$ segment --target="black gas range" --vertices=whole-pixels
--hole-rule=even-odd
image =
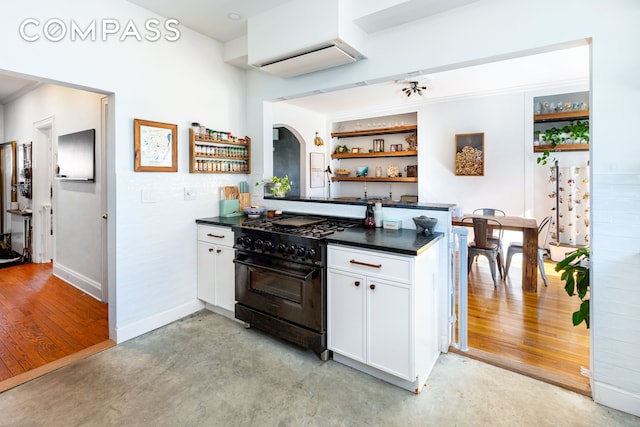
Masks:
[[[272,218],[247,219],[240,226],[234,227],[236,256],[235,255],[236,296],[235,317],[245,322],[246,327],[254,327],[314,351],[325,361],[328,357],[326,342],[326,246],[325,237],[337,232],[361,225],[362,219],[334,217],[306,214],[285,213],[281,216]]]
[[[325,266],[325,261],[323,256],[324,238],[336,232],[358,226],[362,223],[361,219],[322,216],[308,214],[286,213],[280,216],[271,218],[262,217],[257,219],[246,219],[241,226],[234,228],[235,238],[235,248],[239,250],[264,254],[279,259],[286,259],[303,263],[312,263],[316,265]]]

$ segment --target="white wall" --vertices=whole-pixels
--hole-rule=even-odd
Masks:
[[[100,115],[100,100],[103,95],[52,85],[42,85],[5,106],[6,135],[21,144],[34,140],[34,123],[49,118],[53,118],[52,150],[56,152],[57,136],[89,129],[96,129],[96,181],[92,183],[80,183],[52,181],[55,187],[54,232],[56,239],[54,259],[56,267],[66,272],[66,279],[98,298],[101,296],[102,266],[101,227],[102,229],[101,207],[104,184],[101,178],[103,160],[100,154],[102,145]],[[26,203],[34,209],[34,242],[43,231],[40,226],[39,207],[33,206],[33,201],[23,199],[22,203]],[[37,153],[45,151],[46,147],[36,146],[34,141],[34,161]],[[82,284],[79,278],[83,278],[82,282],[93,283],[96,293]],[[43,182],[34,177],[34,192]],[[34,164],[34,169],[46,168],[46,165]]]
[[[110,320],[111,338],[120,342],[163,325],[201,308],[202,304],[196,299],[196,218],[217,215],[218,187],[243,179],[243,175],[197,175],[188,173],[188,125],[194,121],[242,135],[251,135],[246,129],[244,72],[223,63],[221,44],[181,27],[181,38],[176,43],[163,40],[155,42],[131,40],[119,41],[117,37],[104,41],[65,40],[55,43],[42,39],[36,42],[26,42],[19,37],[18,26],[26,17],[36,17],[44,21],[52,17],[84,23],[105,18],[116,19],[125,24],[131,19],[142,29],[146,19],[157,16],[124,0],[97,2],[29,0],[4,4],[0,22],[0,69],[93,89],[110,94],[110,130],[107,145]],[[178,173],[133,173],[133,118],[178,124]],[[183,193],[186,186],[197,189],[197,201],[184,201]],[[152,198],[152,203],[140,203],[143,190]]]
[[[421,141],[421,151],[425,150],[424,167],[420,164],[424,179],[420,180],[421,194],[427,195],[420,200],[441,203],[457,203],[467,213],[477,208],[492,207],[502,209],[509,215],[524,216],[524,147],[522,140],[524,122],[522,118],[523,103],[521,94],[509,94],[474,98],[426,105],[424,127],[426,135],[425,141]],[[475,133],[484,132],[484,176],[455,176],[454,172],[455,134]]]
[[[262,101],[416,71],[427,72],[527,54],[587,39],[592,41],[591,115],[592,163],[593,265],[592,379],[595,401],[640,415],[640,375],[635,356],[640,350],[637,326],[640,322],[640,303],[633,279],[640,274],[637,250],[639,225],[634,219],[640,206],[637,199],[640,162],[637,156],[626,155],[635,147],[625,135],[627,129],[619,123],[633,123],[640,113],[640,106],[637,102],[637,71],[640,67],[640,56],[632,54],[640,41],[640,34],[635,24],[640,18],[640,4],[632,0],[620,0],[604,3],[592,0],[582,2],[541,0],[537,2],[498,0],[481,0],[463,8],[369,36],[368,59],[351,65],[315,73],[286,81],[252,71],[248,73],[249,117],[252,128],[263,119]],[[548,28],[539,25],[549,20],[549,10],[556,16],[569,16],[580,25],[552,25]]]

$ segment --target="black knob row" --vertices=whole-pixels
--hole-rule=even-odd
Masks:
[[[272,241],[259,239],[254,241],[250,236],[241,236],[236,239],[237,246],[252,249],[259,250],[263,252],[277,252],[281,254],[302,258],[306,257],[312,259],[316,257],[317,251],[312,248],[306,249],[305,247],[292,245],[288,245],[284,243],[280,243],[276,246]]]

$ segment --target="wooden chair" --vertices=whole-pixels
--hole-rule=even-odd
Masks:
[[[537,260],[539,269],[545,286],[548,286],[546,273],[544,267],[544,250],[549,234],[552,217],[548,216],[542,221],[538,227],[538,241]],[[505,276],[507,275],[511,264],[511,259],[514,254],[523,252],[523,242],[511,242],[507,251],[505,271]]]
[[[496,266],[497,264],[501,280],[504,276],[501,258],[500,246],[498,242],[488,240],[488,234],[495,232],[501,241],[503,232],[501,223],[497,220],[485,218],[476,218],[466,217],[461,220],[462,223],[469,222],[473,224],[474,234],[474,241],[468,244],[468,274],[470,272],[474,257],[481,255],[485,256],[489,260],[489,264],[492,277],[494,283],[494,287],[497,287],[496,274]]]

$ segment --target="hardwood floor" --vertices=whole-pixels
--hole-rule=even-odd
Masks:
[[[34,372],[40,374],[60,366],[61,363],[91,351],[95,352],[115,344],[108,340],[108,322],[107,305],[99,301],[52,275],[52,264],[26,264],[0,269],[0,392],[8,379],[17,377],[24,378],[25,373]]]
[[[588,377],[581,373],[590,367],[590,345],[589,330],[584,326],[572,326],[571,313],[577,310],[579,303],[578,297],[569,297],[564,290],[559,274],[554,271],[555,263],[548,261],[544,263],[548,279],[548,288],[543,285],[542,278],[538,274],[538,293],[523,293],[521,285],[521,272],[519,260],[515,257],[507,279],[499,282],[495,289],[485,257],[479,257],[478,262],[473,264],[469,279],[468,313],[469,317],[468,352],[452,351],[536,378],[590,396],[591,392]]]

